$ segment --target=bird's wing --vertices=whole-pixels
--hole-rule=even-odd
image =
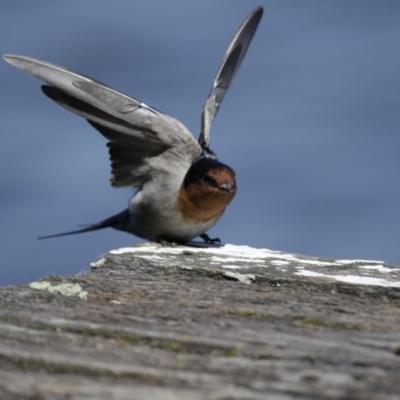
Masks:
[[[250,13],[250,14],[243,22],[232,39],[223,59],[222,63],[214,80],[211,90],[203,108],[201,133],[199,139],[199,144],[204,148],[208,148],[211,124],[227,91],[233,79],[238,71],[250,44],[263,14],[263,7],[258,7]]]
[[[109,140],[108,144],[112,169],[112,175],[111,184],[115,187],[140,186],[150,179],[157,169],[168,170],[170,161],[189,165],[201,152],[201,148],[187,128],[177,120],[133,98],[115,90],[91,78],[48,62],[23,56],[9,55],[4,55],[3,59],[12,65],[26,72],[31,74],[49,84],[42,87],[44,93],[58,104],[70,111],[84,118],[104,136]]]

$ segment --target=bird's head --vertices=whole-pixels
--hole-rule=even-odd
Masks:
[[[236,183],[236,173],[228,166],[211,157],[202,157],[191,165],[184,179],[180,192],[178,202],[178,206],[187,218],[205,222],[222,214],[226,207],[232,200],[235,195],[237,190]]]

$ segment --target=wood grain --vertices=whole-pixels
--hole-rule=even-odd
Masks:
[[[284,264],[285,254],[276,252],[262,261],[233,255],[216,248],[199,250],[188,247],[178,247],[172,250],[154,245],[103,256],[91,271],[79,275],[44,278],[54,287],[64,283],[78,284],[87,294],[86,299],[22,286],[0,288],[0,399],[211,399],[216,400],[239,399],[400,399],[400,284],[400,268],[369,262],[336,263],[332,261],[287,254],[288,264]],[[336,276],[362,276],[392,282],[392,286],[345,283]],[[298,275],[305,270],[314,272],[314,276]],[[248,278],[240,282],[242,275]]]

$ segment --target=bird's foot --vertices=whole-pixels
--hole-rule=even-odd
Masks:
[[[204,233],[199,236],[206,242],[204,243],[211,244],[221,244],[221,240],[218,238],[212,238],[212,239],[205,233]]]

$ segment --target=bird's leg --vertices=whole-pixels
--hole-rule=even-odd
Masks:
[[[204,233],[199,236],[206,242],[204,243],[211,244],[221,244],[221,240],[219,238],[215,238],[211,239],[206,233]]]

